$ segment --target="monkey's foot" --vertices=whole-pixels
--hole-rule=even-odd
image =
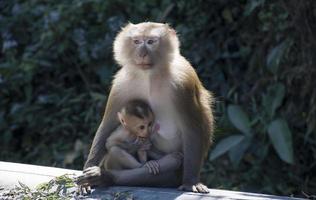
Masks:
[[[113,186],[114,184],[114,177],[109,171],[103,170],[102,171],[102,180],[100,186],[108,187],[109,186]]]
[[[179,187],[178,190],[186,191],[190,192],[201,193],[209,193],[209,191],[208,187],[201,183],[199,183],[192,185],[184,184]]]

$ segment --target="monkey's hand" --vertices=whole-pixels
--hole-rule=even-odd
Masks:
[[[193,192],[198,193],[209,193],[209,191],[208,187],[201,183],[196,183],[198,184],[184,184],[179,187],[178,190]]]
[[[140,145],[139,150],[146,151],[150,150],[152,145],[152,143],[148,140],[143,141]]]
[[[76,183],[80,186],[88,187],[89,186],[93,187],[98,186],[108,186],[113,185],[114,181],[113,182],[113,177],[110,173],[105,170],[103,170],[99,167],[98,166],[94,166],[88,168],[83,171],[83,174],[77,177]]]
[[[144,166],[148,168],[149,173],[152,174],[156,175],[159,174],[160,170],[160,167],[158,162],[154,160],[153,160],[146,162]]]

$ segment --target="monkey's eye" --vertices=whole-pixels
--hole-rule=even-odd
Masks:
[[[142,42],[140,40],[136,39],[133,40],[134,44],[140,44]]]
[[[152,44],[156,42],[157,41],[153,39],[149,39],[147,42],[147,44],[151,45]]]
[[[145,128],[144,124],[143,126],[142,124],[139,128],[142,130]]]
[[[152,122],[149,122],[148,126],[151,127],[152,126]]]

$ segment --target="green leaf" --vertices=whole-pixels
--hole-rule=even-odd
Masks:
[[[233,147],[229,150],[229,156],[230,160],[234,166],[235,167],[237,167],[239,164],[246,151],[251,143],[251,138],[249,137],[245,137],[239,144]]]
[[[274,74],[276,74],[278,70],[279,65],[286,50],[292,43],[292,41],[290,40],[285,40],[280,44],[273,48],[268,55],[267,60],[267,66],[268,70]]]
[[[236,145],[240,143],[244,138],[246,136],[240,135],[232,135],[222,140],[217,144],[215,148],[211,153],[209,159],[212,160],[213,160],[222,155],[228,151]]]
[[[290,164],[293,164],[293,151],[292,138],[292,134],[290,130],[286,121],[282,119],[278,119],[271,122],[268,127],[268,132],[269,136],[274,148],[281,159],[286,162]]]
[[[275,83],[277,84],[270,85],[268,88],[267,94],[262,95],[262,105],[263,105],[265,109],[263,110],[265,111],[267,115],[269,120],[271,120],[274,118],[276,110],[280,107],[283,101],[285,94],[285,86],[281,83]]]
[[[244,11],[244,16],[249,16],[257,7],[262,5],[265,1],[266,0],[248,0],[247,4]]]
[[[272,102],[271,107],[272,116],[274,116],[274,114],[277,109],[281,105],[285,95],[285,87],[282,83],[278,83],[274,85],[272,85],[270,90],[269,92],[270,94],[273,98]]]
[[[236,105],[229,105],[228,108],[228,116],[230,120],[236,128],[246,135],[250,135],[251,130],[250,127],[250,121],[248,115],[244,112],[240,106]]]

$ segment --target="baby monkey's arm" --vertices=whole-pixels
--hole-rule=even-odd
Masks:
[[[140,163],[145,164],[146,163],[148,159],[146,150],[139,149],[137,152],[137,153]]]

